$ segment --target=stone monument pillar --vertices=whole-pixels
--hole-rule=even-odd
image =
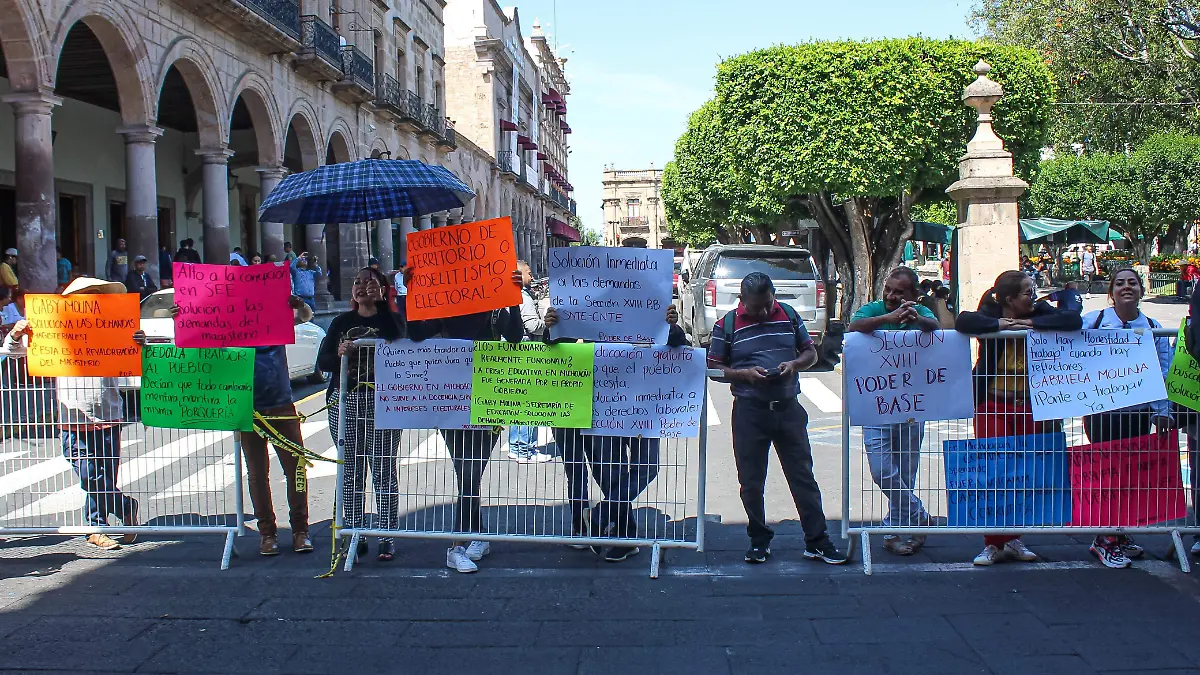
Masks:
[[[965,89],[963,101],[978,112],[978,125],[974,137],[968,142],[966,154],[960,158],[960,179],[946,190],[958,206],[958,226],[952,261],[952,287],[959,311],[976,309],[981,298],[1002,271],[1019,268],[1019,227],[1018,200],[1028,188],[1028,184],[1013,175],[1013,158],[993,130],[991,110],[1003,95],[1003,87],[986,76],[992,68],[982,60],[973,68],[978,78]]]

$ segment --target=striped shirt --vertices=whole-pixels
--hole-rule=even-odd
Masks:
[[[708,354],[709,364],[745,369],[759,366],[768,370],[776,368],[782,363],[796,359],[799,352],[807,348],[813,342],[802,320],[798,320],[798,330],[794,329],[791,320],[776,301],[769,316],[761,322],[748,317],[741,302],[735,312],[735,322],[731,345],[726,342],[724,324],[726,317],[722,317],[713,328]],[[798,376],[794,374],[786,377],[773,378],[766,383],[758,386],[742,382],[732,382],[731,391],[735,397],[746,397],[764,400],[778,400],[794,398],[798,395]]]

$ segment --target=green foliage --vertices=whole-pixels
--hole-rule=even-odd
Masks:
[[[1200,95],[1200,66],[1194,54],[1195,35],[1187,9],[1195,3],[1172,0],[978,0],[974,12],[977,30],[1000,43],[1030,48],[1040,53],[1056,78],[1060,102],[1072,104],[1194,103]],[[1060,149],[1079,142],[1090,150],[1124,151],[1159,131],[1174,129],[1197,130],[1200,126],[1200,116],[1193,105],[1063,105],[1055,116],[1052,137]]]
[[[913,206],[911,218],[914,221],[930,222],[955,227],[958,221],[957,204],[947,198],[925,203],[919,203]]]

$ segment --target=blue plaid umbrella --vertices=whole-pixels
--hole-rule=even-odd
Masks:
[[[415,217],[461,207],[474,197],[474,192],[447,169],[414,160],[392,160],[368,159],[355,162],[328,165],[286,177],[265,199],[259,210],[259,221],[292,224],[355,223],[406,217]]]

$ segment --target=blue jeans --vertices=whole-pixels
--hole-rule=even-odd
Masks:
[[[582,530],[583,514],[589,504],[588,467],[605,498],[598,506],[592,521],[603,529],[610,523],[617,527],[616,536],[635,536],[632,518],[632,503],[658,475],[660,440],[656,438],[637,438],[583,435],[578,429],[566,429],[554,428],[554,437],[563,457],[566,472],[569,502],[572,514],[572,526],[577,530]]]
[[[916,525],[921,516],[927,515],[923,505],[913,492],[919,463],[920,451],[924,433],[923,423],[901,423],[886,426],[863,427],[863,440],[872,477],[889,501],[889,511],[882,524],[896,526]]]
[[[298,296],[311,310],[316,311],[315,300],[314,296]]]
[[[136,501],[120,492],[117,485],[120,456],[120,434],[117,426],[108,429],[81,431],[61,431],[61,437],[64,457],[72,464],[86,495],[86,519],[89,526],[103,527],[108,525],[108,516],[112,515],[124,521],[135,513]]]
[[[530,453],[534,452],[537,446],[537,428],[529,426],[518,426],[514,425],[509,427],[508,436],[510,451],[517,454]]]

